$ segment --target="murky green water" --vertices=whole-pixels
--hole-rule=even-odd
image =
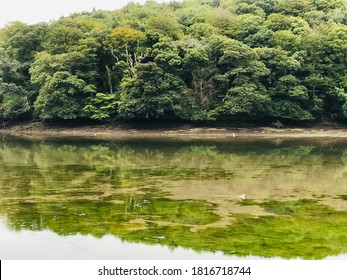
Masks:
[[[347,142],[330,140],[269,140],[247,141],[243,139],[216,141],[184,140],[151,140],[147,139],[110,141],[82,140],[27,140],[5,137],[0,143],[0,258],[106,258],[110,257],[143,258],[155,258],[168,258],[181,250],[190,254],[176,254],[178,258],[219,257],[267,257],[319,259],[335,256],[347,256]],[[67,252],[61,256],[57,244]]]

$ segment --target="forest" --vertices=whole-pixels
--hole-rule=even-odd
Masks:
[[[19,22],[12,22],[0,29],[0,124],[30,121],[96,120],[109,122],[139,120],[157,120],[199,122],[244,122],[255,123],[264,122],[293,123],[332,122],[345,123],[347,119],[347,0],[186,0],[182,2],[158,3],[149,0],[143,5],[132,3],[116,11],[97,11],[78,13],[51,22],[30,25]]]

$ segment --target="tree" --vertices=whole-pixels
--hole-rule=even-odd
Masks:
[[[30,119],[33,108],[33,104],[37,96],[37,88],[30,83],[29,68],[34,59],[34,53],[42,49],[41,42],[47,28],[47,24],[28,25],[17,21],[6,26],[3,30],[3,46],[0,50],[0,118],[10,121],[26,119]]]
[[[106,120],[111,121],[117,119],[118,117],[119,98],[117,94],[113,94],[97,93],[94,97],[90,97],[87,101],[85,107],[84,105],[83,111],[88,118],[99,120]]]
[[[210,120],[292,120],[305,122],[312,120],[334,120],[345,121],[347,117],[346,79],[347,0],[186,0],[181,2],[160,4],[154,1],[148,1],[143,5],[132,3],[117,11],[98,11],[79,13],[48,23],[29,25],[19,22],[11,23],[0,30],[0,118],[7,121],[37,118],[42,119],[65,119],[86,118],[107,120],[124,119],[188,119],[193,121]]]
[[[309,33],[310,29],[309,24],[303,19],[299,17],[289,16],[284,15],[280,14],[272,14],[270,15],[269,15],[264,23],[265,26],[274,31],[281,31],[286,30],[290,31],[294,34],[297,35],[306,35]]]
[[[317,97],[310,94],[309,91],[304,84],[298,77],[298,71],[301,70],[301,64],[302,60],[298,52],[292,55],[290,52],[277,48],[260,48],[256,50],[261,60],[265,63],[266,67],[270,70],[270,74],[262,79],[262,84],[266,86],[271,99],[268,103],[269,115],[270,118],[278,119],[302,121],[314,120],[313,112],[318,113],[321,103]]]
[[[260,61],[258,56],[256,52],[252,49],[246,45],[236,40],[230,39],[222,39],[223,41],[220,49],[221,53],[220,57],[218,59],[218,64],[221,70],[225,73],[226,77],[233,79],[237,76],[242,75],[257,79],[262,76],[266,75],[270,72],[265,66],[263,62]]]
[[[238,40],[242,42],[250,41],[250,37],[254,36],[256,34],[261,31],[264,20],[263,17],[255,15],[247,14],[243,15],[241,15],[237,16],[237,23],[236,27],[234,31],[233,37]]]
[[[248,116],[255,116],[258,114],[262,117],[266,115],[266,109],[265,102],[269,99],[265,88],[260,83],[260,78],[269,74],[269,72],[264,63],[260,61],[256,52],[248,46],[236,40],[223,37],[215,37],[209,42],[210,54],[210,59],[216,59],[219,73],[214,76],[215,83],[220,86],[218,96],[220,104],[218,106],[225,116],[231,116],[234,118]]]
[[[346,1],[344,0],[311,0],[312,5],[318,10],[321,11],[328,12],[335,9],[340,9],[346,7]]]
[[[208,108],[212,104],[216,94],[213,78],[216,73],[218,73],[218,70],[215,65],[213,65],[209,62],[208,53],[206,47],[199,47],[188,49],[183,62],[183,67],[187,73],[191,73],[191,82],[192,95],[196,101],[198,106],[202,108]]]
[[[290,52],[284,50],[280,48],[273,48],[264,47],[255,49],[260,59],[270,71],[268,76],[263,77],[267,79],[262,83],[269,86],[273,85],[278,79],[285,75],[292,74],[296,73],[301,67],[301,62],[300,58],[297,54],[291,55]]]
[[[235,15],[228,10],[220,8],[218,8],[211,10],[207,15],[207,23],[208,23],[219,30],[220,34],[227,35],[232,35],[234,31],[235,28],[237,28],[237,22],[236,15]]]
[[[258,84],[248,81],[243,77],[243,82],[237,81],[234,86],[229,89],[228,94],[225,99],[223,107],[223,111],[224,115],[229,116],[235,116],[238,118],[242,118],[249,119],[250,117],[254,119],[264,119],[267,117],[268,111],[267,107],[269,103],[270,99],[267,93],[265,88],[258,83]]]
[[[269,90],[270,95],[272,96],[273,106],[271,114],[275,117],[280,117],[285,119],[302,120],[310,120],[315,119],[310,112],[311,106],[311,101],[308,95],[308,91],[306,87],[302,85],[301,81],[293,75],[285,75],[278,79],[278,81]],[[282,107],[277,105],[287,105]]]
[[[83,31],[76,24],[72,19],[67,18],[56,22],[49,26],[48,32],[43,43],[44,49],[51,54],[59,54],[69,52],[69,49],[77,44],[84,36]]]
[[[284,14],[289,15],[298,16],[302,16],[307,12],[313,10],[313,6],[310,0],[278,0],[278,3],[276,7],[277,11]]]
[[[178,23],[175,17],[165,14],[159,14],[149,18],[146,26],[146,30],[154,31],[166,36],[167,36],[175,40],[179,38],[181,36],[181,32],[182,32]]]
[[[303,44],[306,50],[307,55],[305,56],[302,69],[304,76],[303,80],[304,84],[308,90],[312,100],[314,100],[316,111],[326,119],[344,118],[341,107],[345,101],[341,94],[343,90],[344,70],[346,66],[346,54],[347,28],[337,24],[321,24],[312,30],[310,34],[303,39]]]
[[[281,30],[273,33],[273,35],[270,41],[274,46],[278,46],[282,48],[283,50],[292,52],[292,53],[296,52],[300,50],[300,42],[301,37],[297,35],[295,35],[292,31],[288,30]]]
[[[129,71],[132,76],[136,75],[135,70],[136,65],[143,56],[144,48],[140,45],[144,41],[146,37],[144,33],[131,28],[116,27],[118,28],[113,29],[111,33],[107,35],[104,43],[109,49],[116,60],[117,63],[121,61],[121,60],[126,61]]]
[[[175,119],[184,117],[187,94],[187,90],[183,82],[179,77],[164,71],[153,62],[150,62],[145,64],[140,63],[136,65],[137,75],[132,78],[125,79],[122,84],[121,95],[119,106],[119,114],[122,119],[155,119],[159,118],[164,119]]]
[[[21,65],[17,60],[11,59],[5,51],[0,49],[0,119],[7,121],[13,121],[23,119],[30,116],[32,105],[30,101],[31,93],[26,86],[26,78],[22,71]]]
[[[310,121],[314,120],[314,118],[311,113],[307,110],[304,110],[300,105],[293,101],[287,100],[276,100],[278,101],[273,101],[270,105],[271,109],[270,110],[270,116],[276,119],[278,118],[284,120],[306,121]]]
[[[213,34],[218,34],[218,29],[207,23],[196,23],[191,26],[188,31],[187,31],[190,36],[194,38],[201,39],[210,37]]]
[[[31,106],[26,89],[13,83],[5,83],[0,80],[0,120],[10,121],[21,120],[29,117],[31,110]]]
[[[35,61],[30,70],[32,84],[39,86],[39,95],[35,103],[35,110],[37,115],[43,119],[73,119],[85,116],[82,110],[86,104],[87,98],[92,96],[95,92],[96,66],[96,42],[90,37],[85,39],[81,39],[73,46],[69,47],[69,52],[58,54],[50,54],[46,52],[37,53]]]
[[[176,12],[177,18],[177,22],[183,26],[187,27],[188,28],[195,24],[200,23],[204,23],[206,19],[206,8],[205,8],[201,6],[191,6],[182,9],[178,9]]]
[[[81,117],[81,112],[84,106],[81,100],[85,99],[85,95],[93,93],[95,91],[93,87],[81,79],[67,71],[59,71],[54,73],[40,89],[40,93],[35,103],[35,109],[41,119],[47,120],[56,119],[67,119],[69,120]]]
[[[182,59],[179,53],[179,49],[177,45],[172,43],[168,38],[162,37],[157,43],[152,46],[151,56],[156,64],[167,73],[173,73],[178,74],[182,64]]]
[[[23,67],[27,72],[32,62],[33,62],[35,53],[42,50],[42,41],[47,31],[48,26],[44,23],[29,25],[19,22],[15,22],[8,25],[4,30],[6,41],[5,47],[8,51],[11,57],[15,59],[21,63]]]

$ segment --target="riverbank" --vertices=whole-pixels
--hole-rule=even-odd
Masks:
[[[183,124],[170,124],[170,123],[158,125],[149,123],[143,124],[116,123],[112,124],[76,124],[72,125],[56,124],[47,124],[39,122],[32,123],[16,124],[0,130],[0,134],[5,135],[40,137],[91,137],[107,139],[129,137],[180,137],[203,138],[233,138],[237,137],[244,138],[252,137],[271,138],[347,138],[347,128],[318,126],[301,128],[301,127],[290,128],[258,127],[247,128],[239,127],[228,127],[226,124],[213,127],[205,125]]]

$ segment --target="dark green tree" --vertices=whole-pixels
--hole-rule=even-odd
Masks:
[[[144,64],[140,63],[136,65],[136,69],[137,75],[132,78],[125,79],[122,84],[121,95],[119,106],[119,114],[121,118],[128,119],[171,119],[184,118],[187,95],[187,90],[185,85],[179,77],[169,73],[167,73],[156,64],[152,62]]]

